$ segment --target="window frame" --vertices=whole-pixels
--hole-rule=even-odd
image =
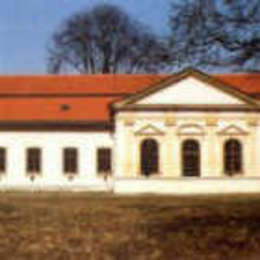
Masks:
[[[62,162],[63,172],[64,175],[71,175],[69,174],[77,175],[79,172],[79,152],[77,147],[64,147],[62,152],[63,154],[63,158]]]
[[[237,138],[229,138],[224,142],[223,149],[223,166],[224,175],[231,178],[243,174],[244,170],[243,171],[244,167],[243,148],[243,143]],[[233,142],[232,141],[238,144],[239,150],[237,151],[233,151],[229,157],[231,156],[232,157],[231,159],[229,158],[235,165],[236,162],[234,158],[239,154],[239,171],[229,171],[229,170],[227,166],[227,156],[228,158],[227,150],[227,146],[229,142]]]
[[[160,152],[161,146],[159,141],[155,138],[148,137],[143,139],[140,144],[140,168],[141,176],[150,177],[154,175],[160,174],[160,166],[161,168],[160,162],[161,158],[160,157]],[[150,155],[150,162],[152,162],[152,164],[148,163],[147,155]],[[149,146],[154,149],[152,151],[146,150]]]
[[[182,177],[185,178],[201,178],[201,174],[202,160],[201,155],[202,157],[201,150],[201,144],[199,140],[192,138],[188,138],[184,140],[183,141],[181,145],[181,153],[180,153],[182,165]],[[188,174],[187,165],[185,165],[186,161],[186,157],[191,157],[190,159],[192,158],[197,160],[197,164],[199,165],[193,165],[193,168],[197,167],[197,172],[194,172],[197,174],[192,174],[190,173]],[[187,150],[187,147],[184,146],[194,146],[196,149],[191,150]]]
[[[112,173],[112,169],[113,165],[112,166],[113,158],[113,152],[111,147],[98,147],[96,151],[96,171],[98,175],[110,174]],[[105,165],[103,167],[104,163],[99,164],[101,159],[105,160],[107,159],[101,158],[100,157],[100,152],[102,151],[109,151],[109,157],[108,155],[109,160],[105,162]],[[107,165],[109,166],[105,167]],[[107,169],[108,167],[108,170],[105,170]],[[105,169],[103,169],[104,167]]]
[[[28,147],[26,150],[26,172],[28,175],[33,174],[35,174],[40,175],[42,172],[42,149],[39,147]],[[34,154],[32,153],[37,152]]]
[[[7,172],[7,148],[3,147],[0,147],[0,170],[0,174],[3,174]],[[1,163],[1,151],[5,152],[3,154],[3,164],[2,164]],[[4,167],[1,167],[1,165],[4,165],[2,166]]]

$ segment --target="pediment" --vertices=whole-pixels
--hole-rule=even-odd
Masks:
[[[184,79],[183,79],[177,83],[171,84],[167,87],[157,92],[147,96],[140,100],[136,102],[136,104],[145,105],[160,105],[158,104],[167,105],[187,105],[185,104],[194,105],[242,105],[246,102],[235,96],[230,93],[227,93],[220,89],[218,89],[209,84],[202,81],[192,76],[190,76]]]
[[[203,135],[205,134],[203,129],[204,128],[196,124],[184,124],[186,125],[181,125],[178,130],[178,135]]]
[[[186,105],[201,106],[243,106],[258,107],[258,105],[254,99],[234,88],[227,85],[215,78],[195,70],[191,69],[178,74],[171,76],[152,86],[134,95],[114,104],[118,108],[126,106],[146,107],[165,106],[181,106]]]
[[[248,132],[239,127],[235,125],[231,125],[227,127],[218,132],[219,135],[247,135],[248,133]]]
[[[150,125],[148,125],[144,127],[143,127],[137,131],[136,130],[135,135],[149,135],[147,136],[151,135],[153,136],[156,135],[164,135],[164,132],[159,129],[158,128],[154,126],[149,124]]]

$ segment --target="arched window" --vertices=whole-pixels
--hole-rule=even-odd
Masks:
[[[152,139],[146,139],[142,142],[141,147],[141,171],[142,175],[149,176],[152,174],[155,174],[159,172],[159,146],[156,140]]]
[[[26,163],[27,161],[26,168],[28,173],[40,173],[41,171],[41,149],[39,148],[28,148],[27,151],[27,156]]]
[[[236,139],[231,139],[227,141],[224,146],[224,166],[225,174],[231,176],[238,174],[242,172],[242,146],[240,142]]]
[[[200,175],[200,147],[199,143],[195,140],[191,140],[191,139],[183,142],[182,149],[182,162],[183,176],[192,177],[190,176],[195,176],[199,177]]]

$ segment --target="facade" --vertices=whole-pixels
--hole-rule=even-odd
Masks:
[[[113,191],[117,193],[166,193],[179,194],[260,192],[260,75],[207,75],[193,69],[189,69],[176,75],[150,75],[32,76],[0,77],[0,190],[38,190]]]

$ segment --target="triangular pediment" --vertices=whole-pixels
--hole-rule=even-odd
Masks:
[[[141,128],[141,129],[135,132],[135,135],[162,135],[165,133],[161,131],[161,130],[154,126],[149,124],[149,125],[146,126]]]
[[[204,135],[204,132],[202,127],[196,124],[186,124],[181,126],[180,126],[178,130],[178,135],[193,135],[191,136],[198,135]]]
[[[239,127],[235,125],[231,125],[227,127],[218,132],[219,135],[247,135],[248,133],[248,132]]]
[[[115,107],[132,106],[146,107],[149,106],[179,106],[187,105],[200,106],[241,106],[258,107],[257,102],[246,94],[234,88],[227,85],[215,78],[195,70],[190,69],[178,74],[167,78],[153,86],[149,87],[142,91],[115,104]]]
[[[237,105],[241,105],[245,104],[245,101],[236,96],[226,92],[219,88],[213,87],[209,84],[202,81],[192,76],[186,77],[188,78],[183,79],[176,83],[171,84],[167,87],[145,97],[137,101],[135,104],[146,105],[148,104],[155,105],[161,104],[166,105],[183,105],[187,104],[198,105],[231,105],[229,104]]]

